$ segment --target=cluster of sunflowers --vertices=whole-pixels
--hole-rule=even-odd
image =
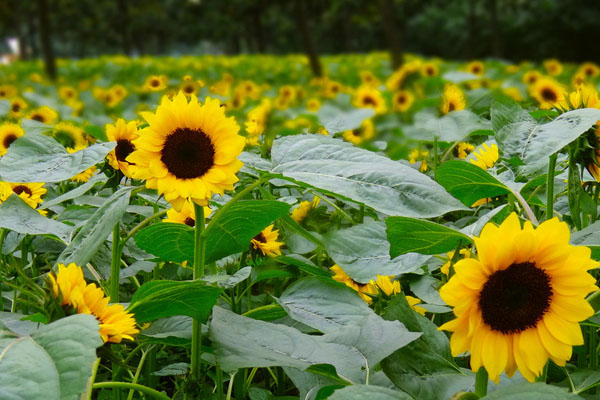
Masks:
[[[461,159],[488,171],[501,162],[498,144],[484,132],[442,147],[444,154],[438,156],[438,143],[405,136],[402,128],[415,126],[423,110],[440,120],[480,106],[488,94],[506,97],[551,117],[580,108],[600,108],[597,89],[600,68],[594,64],[562,65],[558,60],[548,60],[540,67],[530,63],[514,64],[474,61],[465,65],[408,55],[404,65],[392,72],[385,55],[376,53],[364,56],[340,56],[325,58],[328,71],[324,77],[310,78],[304,57],[290,56],[284,60],[270,56],[218,58],[209,56],[156,59],[101,58],[97,60],[61,61],[59,67],[76,66],[85,79],[62,75],[55,84],[43,78],[37,65],[24,63],[0,70],[0,99],[6,107],[0,131],[0,156],[5,156],[13,144],[35,126],[64,146],[65,152],[76,153],[99,141],[115,142],[104,163],[88,168],[62,184],[0,182],[0,204],[14,194],[35,210],[50,190],[55,197],[82,183],[114,175],[118,185],[142,185],[164,198],[170,207],[162,221],[196,228],[222,206],[227,191],[235,191],[243,171],[242,152],[268,159],[274,138],[297,134],[332,135],[321,120],[322,113],[373,110],[353,128],[333,133],[353,145],[386,154],[425,174],[433,175],[440,160]],[[584,344],[580,323],[595,313],[585,296],[597,290],[596,279],[587,271],[599,267],[587,247],[569,245],[570,233],[568,225],[551,216],[536,227],[528,220],[522,226],[517,213],[510,213],[499,226],[489,222],[474,240],[474,247],[458,249],[437,258],[442,259],[439,294],[456,318],[443,317],[439,329],[451,331],[450,346],[453,357],[469,354],[473,372],[483,367],[495,383],[503,372],[510,377],[518,370],[530,382],[542,375],[549,359],[563,367],[572,357],[573,347]],[[49,273],[52,295],[65,312],[90,314],[98,318],[102,340],[116,344],[139,333],[134,317],[119,304],[109,304],[110,298],[94,283],[86,284],[80,266],[58,264],[58,271]],[[416,313],[425,316],[429,309],[398,276],[380,275],[367,282],[357,281],[324,254],[310,256],[335,280],[350,288],[375,310],[401,294]],[[323,235],[330,227],[318,222],[327,214],[354,221],[335,200],[307,191],[313,197],[298,201],[298,193],[290,190],[287,197],[293,207],[289,218],[302,228],[313,227]],[[286,243],[274,221],[248,242],[248,254],[271,261],[284,253]],[[580,150],[572,155],[600,183],[600,133],[594,128],[583,137]],[[497,198],[483,198],[470,205],[472,210],[497,202]],[[99,73],[110,60],[112,65],[105,77]],[[39,209],[42,214],[52,218],[52,211]],[[116,80],[121,76],[131,76],[129,81]]]

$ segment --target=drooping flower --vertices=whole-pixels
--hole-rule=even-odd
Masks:
[[[302,201],[299,206],[294,209],[291,214],[291,218],[298,223],[299,223],[305,219],[311,209],[316,209],[320,202],[320,198],[318,196],[314,196],[313,200],[311,202],[307,201]]]
[[[126,176],[132,178],[132,170],[135,166],[125,159],[136,149],[132,142],[138,138],[136,121],[125,122],[123,119],[118,119],[114,125],[110,124],[106,124],[106,134],[109,141],[113,141],[117,143],[116,146],[107,156],[109,163],[114,169],[119,170]]]
[[[572,346],[584,344],[579,322],[593,315],[594,311],[585,298],[588,293],[597,290],[596,281],[587,271],[600,264],[590,259],[591,252],[589,248],[569,245],[570,232],[567,224],[555,218],[544,222],[535,228],[527,221],[522,228],[518,216],[514,212],[499,226],[488,222],[479,236],[474,238],[478,258],[461,259],[454,267],[456,273],[440,290],[441,298],[452,307],[456,318],[438,328],[453,332],[450,341],[452,354],[456,356],[467,351],[471,352],[470,367],[476,372],[482,365],[487,371],[491,379],[497,382],[503,370],[510,377],[518,369],[527,380],[532,381],[541,374],[548,359],[552,359],[557,365],[562,366],[571,358]]]
[[[448,114],[449,112],[463,110],[466,106],[466,101],[465,96],[463,92],[457,85],[451,84],[447,84],[444,89],[442,96],[442,105],[441,110],[443,114]]]
[[[331,278],[344,284],[357,292],[362,299],[369,304],[371,304],[373,300],[371,296],[376,296],[378,292],[377,286],[371,282],[364,284],[358,282],[353,280],[339,265],[335,264],[330,269],[334,274]]]

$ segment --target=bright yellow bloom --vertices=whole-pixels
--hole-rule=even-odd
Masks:
[[[483,75],[483,74],[485,70],[484,64],[480,61],[472,61],[466,66],[467,71],[475,75]]]
[[[163,75],[152,75],[148,76],[143,86],[143,91],[151,91],[155,92],[164,90],[166,87],[168,82],[168,78]]]
[[[455,252],[454,250],[447,253],[447,256],[449,260],[440,268],[440,271],[447,276],[449,275],[451,263],[453,258],[454,258]],[[468,249],[462,249],[459,251],[459,255],[463,258],[470,258],[471,256],[471,251]]]
[[[33,110],[28,114],[26,118],[34,120],[41,122],[45,124],[51,124],[55,122],[58,118],[58,113],[50,107],[46,106],[42,106],[38,108]]]
[[[6,152],[12,143],[20,137],[24,135],[24,130],[17,124],[9,123],[5,123],[0,126],[0,156],[6,155]]]
[[[436,64],[432,62],[425,62],[421,67],[420,72],[423,77],[433,77],[438,75],[439,71],[437,64]]]
[[[414,102],[414,95],[410,92],[406,90],[401,90],[393,94],[392,100],[393,106],[395,111],[402,112],[408,111]]]
[[[589,78],[593,78],[599,75],[600,73],[600,68],[595,63],[589,62],[584,62],[579,68],[577,72],[579,75],[579,73],[583,74],[587,77]]]
[[[320,198],[318,196],[314,196],[313,200],[310,202],[306,201],[302,201],[299,206],[292,210],[291,217],[295,222],[299,223],[305,219],[311,209],[316,209],[320,202]]]
[[[562,65],[558,60],[554,59],[550,59],[543,62],[544,66],[549,75],[554,76],[560,75],[561,74],[563,70],[563,66]]]
[[[345,131],[343,134],[343,138],[348,141],[356,145],[358,145],[373,138],[375,135],[375,130],[373,122],[370,118],[362,122],[359,128],[352,130]]]
[[[476,165],[483,169],[487,169],[493,167],[499,158],[499,152],[497,144],[492,144],[491,147],[485,143],[480,146],[473,152],[474,158],[470,160],[471,163]]]
[[[471,153],[475,150],[475,146],[469,143],[465,142],[459,142],[456,147],[456,151],[458,159],[464,159]]]
[[[377,295],[378,291],[377,286],[370,282],[366,284],[362,284],[355,281],[351,278],[336,264],[330,268],[334,273],[332,279],[342,283],[356,291],[361,298],[370,305],[372,302],[372,296]]]
[[[196,219],[195,214],[195,209],[192,203],[186,200],[182,208],[179,212],[172,208],[167,211],[167,217],[161,221],[163,222],[180,223],[185,224],[194,228]],[[204,206],[204,218],[208,217],[212,211],[208,206]]]
[[[16,119],[21,118],[25,109],[27,108],[27,104],[22,98],[18,97],[11,99],[10,111],[9,116]]]
[[[125,159],[136,149],[133,143],[134,140],[138,139],[137,126],[136,121],[127,122],[122,119],[118,119],[114,125],[110,124],[106,124],[106,132],[108,140],[116,142],[116,146],[107,156],[110,165],[116,170],[122,171],[124,175],[131,178],[132,176],[132,168],[136,167]]]
[[[425,150],[413,149],[409,155],[409,162],[414,165],[417,161],[421,161],[421,163],[419,167],[419,171],[422,172],[426,172],[428,168],[428,166],[427,159],[429,155],[429,151]]]
[[[97,169],[98,168],[94,165],[70,178],[71,180],[76,182],[83,183],[87,182],[93,176]],[[77,146],[79,147],[71,148],[66,148],[67,152],[72,153],[82,150],[86,148],[85,146]]]
[[[371,87],[363,85],[357,89],[354,95],[353,102],[353,106],[361,108],[371,108],[375,110],[376,114],[381,114],[386,112],[387,108],[385,101],[380,91]]]
[[[466,108],[466,101],[465,96],[462,90],[457,86],[453,84],[447,84],[444,89],[442,96],[442,105],[441,110],[443,114],[447,114],[450,112],[455,111],[462,110]]]
[[[539,79],[543,76],[538,71],[533,70],[531,71],[525,72],[522,78],[523,83],[524,83],[528,85],[532,85],[536,83],[538,79]]]
[[[41,197],[48,191],[43,187],[45,183],[18,183],[0,182],[0,202],[5,201],[10,195],[14,193],[18,196],[32,208],[35,209],[44,201]]]
[[[582,108],[600,108],[600,102],[598,98],[598,93],[596,89],[592,86],[586,85],[580,85],[576,90],[572,92],[561,101],[556,107],[565,111]]]
[[[552,78],[539,78],[535,83],[531,85],[529,89],[532,97],[537,100],[541,109],[549,109],[553,108],[564,101],[565,90],[562,86]]]
[[[86,140],[85,133],[83,129],[71,123],[67,122],[61,122],[56,124],[52,132],[53,137],[60,143],[67,148],[84,148],[88,145],[88,141]]]
[[[456,318],[438,328],[453,332],[450,341],[453,357],[470,350],[470,362],[472,370],[477,372],[483,365],[492,380],[498,382],[500,374],[504,371],[510,378],[518,368],[527,381],[533,382],[542,372],[549,358],[562,367],[571,358],[573,346],[583,345],[584,341],[579,323],[594,314],[594,310],[585,299],[587,294],[598,289],[595,285],[596,279],[586,271],[598,267],[599,263],[590,259],[591,252],[588,247],[569,245],[570,232],[567,224],[555,218],[544,222],[536,228],[527,220],[522,228],[517,214],[513,213],[499,226],[489,222],[483,229],[480,236],[474,238],[478,258],[461,259],[454,267],[456,273],[440,290],[441,298],[453,308]]]
[[[311,112],[315,112],[319,110],[321,106],[321,103],[318,98],[309,98],[306,102],[306,106],[307,110]]]
[[[520,92],[518,88],[514,87],[510,87],[503,89],[503,92],[514,100],[518,102],[523,101],[524,99]]]
[[[251,240],[251,244],[255,250],[260,250],[264,256],[272,256],[281,255],[280,247],[285,243],[277,241],[279,235],[277,230],[273,230],[274,225],[272,224],[264,229],[256,236]]]

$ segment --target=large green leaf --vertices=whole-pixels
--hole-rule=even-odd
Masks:
[[[386,219],[387,231],[387,236],[390,243],[390,254],[392,257],[411,252],[415,252],[423,254],[440,254],[457,248],[459,243],[465,244],[472,243],[469,237],[458,231],[448,227],[428,221],[403,217],[389,217]]]
[[[488,120],[483,119],[476,114],[469,110],[465,110],[455,111],[441,117],[437,117],[436,113],[428,110],[423,110],[415,115],[413,124],[404,128],[403,131],[407,136],[413,139],[423,141],[433,141],[436,136],[439,141],[448,142],[455,142],[463,139],[472,132],[479,130],[489,130],[491,126]]]
[[[470,206],[478,200],[508,193],[511,190],[483,169],[471,163],[457,160],[452,160],[442,164],[438,169],[437,181],[451,194],[463,202],[466,206]]]
[[[328,255],[354,280],[363,283],[367,283],[378,275],[396,275],[413,271],[415,267],[413,258],[408,262],[405,257],[397,257],[393,259],[390,256],[390,244],[386,235],[386,227],[384,223],[379,221],[372,221],[362,224],[356,225],[348,229],[334,230],[324,235],[322,239]]]
[[[138,289],[131,300],[128,310],[134,313],[137,322],[141,323],[178,315],[184,315],[205,322],[223,289],[209,286],[200,281],[174,281],[162,280],[148,282]]]
[[[367,205],[385,214],[424,218],[439,216],[450,211],[466,209],[459,201],[447,193],[442,187],[425,175],[412,168],[388,158],[354,146],[341,140],[321,135],[295,135],[276,139],[272,149],[273,172],[315,188]]]
[[[19,233],[32,235],[49,234],[54,235],[62,240],[63,242],[68,243],[73,228],[60,222],[44,217],[37,211],[33,209],[20,198],[13,193],[9,198],[0,204],[0,227],[9,229]]]
[[[496,132],[496,139],[505,157],[509,158],[517,157],[523,161],[525,165],[521,166],[522,173],[529,174],[545,169],[548,164],[548,157],[563,148],[589,129],[600,119],[600,110],[594,109],[581,109],[570,111],[561,115],[551,122],[544,124],[539,124],[531,117],[521,112],[515,112],[518,106],[513,103],[500,102],[496,101],[492,105],[491,113],[494,126],[501,127]]]
[[[243,200],[231,205],[225,212],[208,224],[205,231],[206,241],[206,248],[205,263],[212,262],[232,254],[247,250],[250,245],[250,240],[266,227],[278,218],[289,213],[290,206],[282,202],[266,200]],[[186,225],[170,223],[162,223],[149,226],[140,231],[135,238],[136,243],[141,249],[157,256],[164,260],[180,262],[193,260],[194,230]]]
[[[189,317],[181,315],[174,316],[157,320],[152,322],[149,327],[148,327],[140,332],[140,339],[151,343],[157,343],[175,346],[189,346],[191,342],[193,320]]]
[[[500,388],[484,397],[485,399],[494,400],[512,400],[516,399],[523,400],[537,400],[541,399],[548,400],[570,400],[580,399],[582,398],[572,393],[569,393],[566,388],[561,388],[543,383],[520,383]]]
[[[60,182],[68,179],[101,161],[115,146],[115,142],[105,143],[99,143],[72,154],[68,153],[65,148],[52,138],[39,133],[28,133],[12,143],[5,156],[0,159],[0,176],[4,181],[13,182]]]
[[[102,206],[98,208],[60,255],[57,262],[66,264],[72,262],[78,265],[85,265],[94,255],[103,244],[106,239],[112,231],[115,224],[120,221],[129,203],[130,195],[133,187],[123,187],[113,194],[112,196],[105,200]]]
[[[330,105],[324,104],[317,113],[319,120],[331,136],[336,133],[355,129],[359,127],[363,121],[374,116],[376,112],[370,108],[365,108],[353,109],[346,111]]]
[[[15,337],[0,334],[0,398],[7,399],[37,400],[42,398],[52,400],[78,400],[86,392],[88,380],[92,373],[92,365],[96,357],[96,348],[102,345],[97,319],[89,315],[79,314],[62,319],[40,328],[29,336]]]
[[[373,385],[352,385],[337,390],[327,399],[331,400],[411,400],[414,398],[403,392]]]

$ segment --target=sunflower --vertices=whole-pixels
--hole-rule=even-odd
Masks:
[[[72,181],[82,183],[88,182],[91,177],[93,176],[97,169],[98,168],[94,165],[70,178],[71,180]],[[73,148],[69,147],[66,149],[68,153],[74,153],[78,151],[82,150],[86,148],[86,146],[80,146]]]
[[[600,69],[595,63],[589,62],[584,62],[579,68],[577,72],[577,73],[581,73],[585,75],[587,77],[592,78],[598,76],[600,73]]]
[[[371,304],[373,300],[371,296],[376,296],[378,292],[377,286],[371,281],[365,285],[353,280],[346,272],[336,264],[330,268],[334,274],[331,278],[344,284],[357,292],[358,294],[366,303]]]
[[[75,148],[86,147],[88,143],[85,137],[85,131],[79,127],[71,123],[65,122],[60,122],[55,125],[51,135],[60,143],[67,148]]]
[[[485,70],[484,64],[480,61],[473,61],[466,65],[466,67],[467,71],[475,75],[483,75],[483,74]]]
[[[377,78],[372,72],[367,70],[364,70],[359,73],[362,84],[371,87],[375,88],[379,86],[381,83]]]
[[[200,105],[196,97],[192,95],[189,102],[181,91],[172,101],[165,97],[155,113],[141,113],[149,125],[140,132],[140,137],[133,143],[136,150],[127,157],[127,161],[136,165],[133,174],[134,178],[146,180],[146,187],[159,190],[176,210],[180,210],[188,198],[201,205],[206,205],[209,198],[215,193],[223,194],[224,190],[233,190],[233,184],[238,181],[236,174],[243,165],[237,158],[244,146],[245,139],[238,135],[239,127],[233,118],[227,118],[219,100],[207,98],[204,104]]]
[[[115,304],[109,305],[110,298],[106,297],[102,289],[97,287],[94,283],[86,284],[81,267],[73,263],[67,266],[59,263],[57,276],[50,273],[49,277],[54,295],[59,298],[63,307],[67,306],[79,313],[93,315],[99,322],[99,333],[104,342],[120,343],[123,339],[134,340],[132,336],[140,332],[136,327],[136,322],[132,314],[125,311],[121,304]]]
[[[386,112],[387,108],[385,101],[380,91],[371,87],[363,85],[357,89],[354,95],[353,104],[355,107],[364,108],[371,108],[375,110],[376,114],[381,114]]]
[[[9,123],[5,123],[0,126],[0,156],[5,155],[7,150],[14,141],[20,137],[24,135],[24,130],[17,124]]]
[[[319,110],[321,106],[321,101],[320,103],[319,99],[312,97],[314,98],[309,98],[306,102],[306,106],[307,110],[311,112],[315,112]]]
[[[529,89],[532,97],[537,100],[541,109],[550,109],[564,101],[564,90],[562,86],[552,78],[539,78]]]
[[[279,88],[279,97],[283,98],[287,103],[292,102],[296,99],[297,93],[296,89],[292,86],[290,85],[284,85]]]
[[[375,130],[373,122],[371,119],[366,119],[361,123],[360,127],[353,130],[348,130],[343,133],[343,138],[347,141],[353,143],[354,145],[358,145],[373,138],[375,135]]]
[[[65,101],[76,99],[78,97],[78,93],[76,89],[74,87],[68,86],[63,86],[58,89],[58,93],[60,98]]]
[[[393,94],[392,100],[393,106],[395,111],[402,112],[408,111],[414,102],[414,97],[412,93],[406,90],[401,90]]]
[[[31,208],[36,209],[43,201],[41,197],[48,191],[43,187],[45,183],[18,183],[0,182],[0,202],[5,201],[10,195],[14,193],[27,203]]]
[[[124,175],[131,178],[131,173],[132,165],[125,158],[135,150],[133,143],[139,136],[137,133],[137,125],[136,121],[126,122],[122,119],[118,119],[114,125],[108,124],[106,126],[106,132],[108,140],[117,142],[116,146],[107,156],[110,165],[116,170],[122,171]]]
[[[576,90],[572,92],[567,96],[564,97],[563,101],[560,102],[557,107],[563,111],[572,110],[582,108],[600,108],[600,101],[598,97],[598,93],[596,89],[592,86],[584,85],[580,85]]]
[[[183,92],[186,96],[196,95],[198,90],[198,85],[192,80],[185,80],[180,86],[179,90]]]
[[[421,67],[420,72],[423,77],[433,77],[438,75],[439,71],[439,70],[436,64],[432,62],[425,62]]]
[[[340,83],[335,81],[327,80],[324,86],[324,91],[323,95],[326,97],[331,98],[335,98],[343,89],[343,87]]]
[[[523,95],[522,97],[521,93],[518,88],[514,87],[508,87],[503,89],[504,94],[505,94],[517,102],[520,102],[524,100]]]
[[[155,92],[164,90],[167,87],[168,79],[165,75],[151,75],[146,78],[143,86],[143,90],[147,92]]]
[[[453,259],[455,255],[455,251],[454,250],[447,253],[448,260],[440,269],[441,272],[447,276],[449,275],[450,271],[450,267]],[[459,251],[459,255],[463,258],[470,258],[471,256],[471,251],[468,249],[462,249]]]
[[[558,60],[554,59],[545,60],[543,64],[548,74],[552,76],[557,76],[561,74],[563,70],[563,66],[562,65]]]
[[[19,118],[23,115],[23,111],[27,108],[27,104],[23,99],[19,97],[16,97],[11,100],[9,117],[17,119]]]
[[[17,89],[15,86],[11,85],[0,85],[0,99],[4,99],[12,97],[16,95],[17,93]]]
[[[272,224],[265,228],[257,235],[251,240],[251,244],[254,250],[260,250],[264,256],[272,256],[281,255],[280,249],[284,242],[278,242],[277,240],[279,235],[277,230],[273,230],[274,225]]]
[[[419,167],[419,171],[422,172],[426,172],[428,168],[428,166],[427,159],[429,155],[429,150],[424,150],[414,149],[410,152],[409,156],[409,160],[410,164],[414,164],[418,161],[422,161]]]
[[[465,142],[459,142],[456,147],[456,154],[459,159],[464,159],[471,153],[475,150],[475,146],[469,143]]]
[[[257,84],[252,81],[248,80],[243,80],[245,81],[240,82],[236,89],[246,97],[256,100],[260,97],[261,92],[260,88]]]
[[[462,90],[457,86],[453,84],[447,84],[444,88],[442,96],[442,106],[441,110],[443,114],[447,114],[450,112],[455,111],[462,110],[466,108],[466,101],[465,96]]]
[[[192,203],[188,201],[186,201],[183,206],[180,212],[179,212],[172,208],[167,211],[167,217],[161,221],[164,222],[179,223],[187,225],[191,227],[195,227],[195,220],[196,220],[194,207]],[[204,215],[205,217],[209,216],[212,211],[208,206],[204,206]]]
[[[26,118],[38,121],[45,124],[51,124],[55,122],[58,118],[58,113],[50,107],[46,106],[42,106],[33,110],[28,114]]]
[[[440,290],[441,298],[452,307],[456,318],[438,328],[453,332],[450,341],[451,352],[455,357],[469,350],[471,355],[470,362],[472,370],[477,372],[483,365],[492,380],[498,382],[500,373],[505,370],[510,378],[517,368],[530,383],[541,374],[549,357],[558,365],[563,366],[571,357],[573,347],[584,343],[579,322],[593,315],[594,311],[585,298],[588,293],[597,290],[596,281],[586,270],[599,266],[597,262],[590,259],[590,248],[569,245],[570,232],[567,224],[555,218],[544,222],[535,229],[528,220],[522,228],[518,216],[513,212],[499,227],[489,222],[483,229],[480,236],[474,238],[478,258],[461,259],[454,267],[456,273]]]
[[[524,73],[522,79],[523,83],[527,84],[528,85],[532,85],[536,83],[538,79],[539,79],[543,76],[537,71],[534,70]]]
[[[313,200],[311,202],[307,201],[302,201],[299,206],[292,210],[291,217],[295,222],[299,223],[304,220],[310,211],[311,210],[317,208],[320,202],[320,198],[318,196],[314,196]]]
[[[473,153],[473,157],[470,161],[471,163],[476,165],[483,169],[487,169],[493,167],[497,161],[499,157],[499,152],[498,147],[495,143],[490,146],[486,143],[484,143],[476,149]]]

